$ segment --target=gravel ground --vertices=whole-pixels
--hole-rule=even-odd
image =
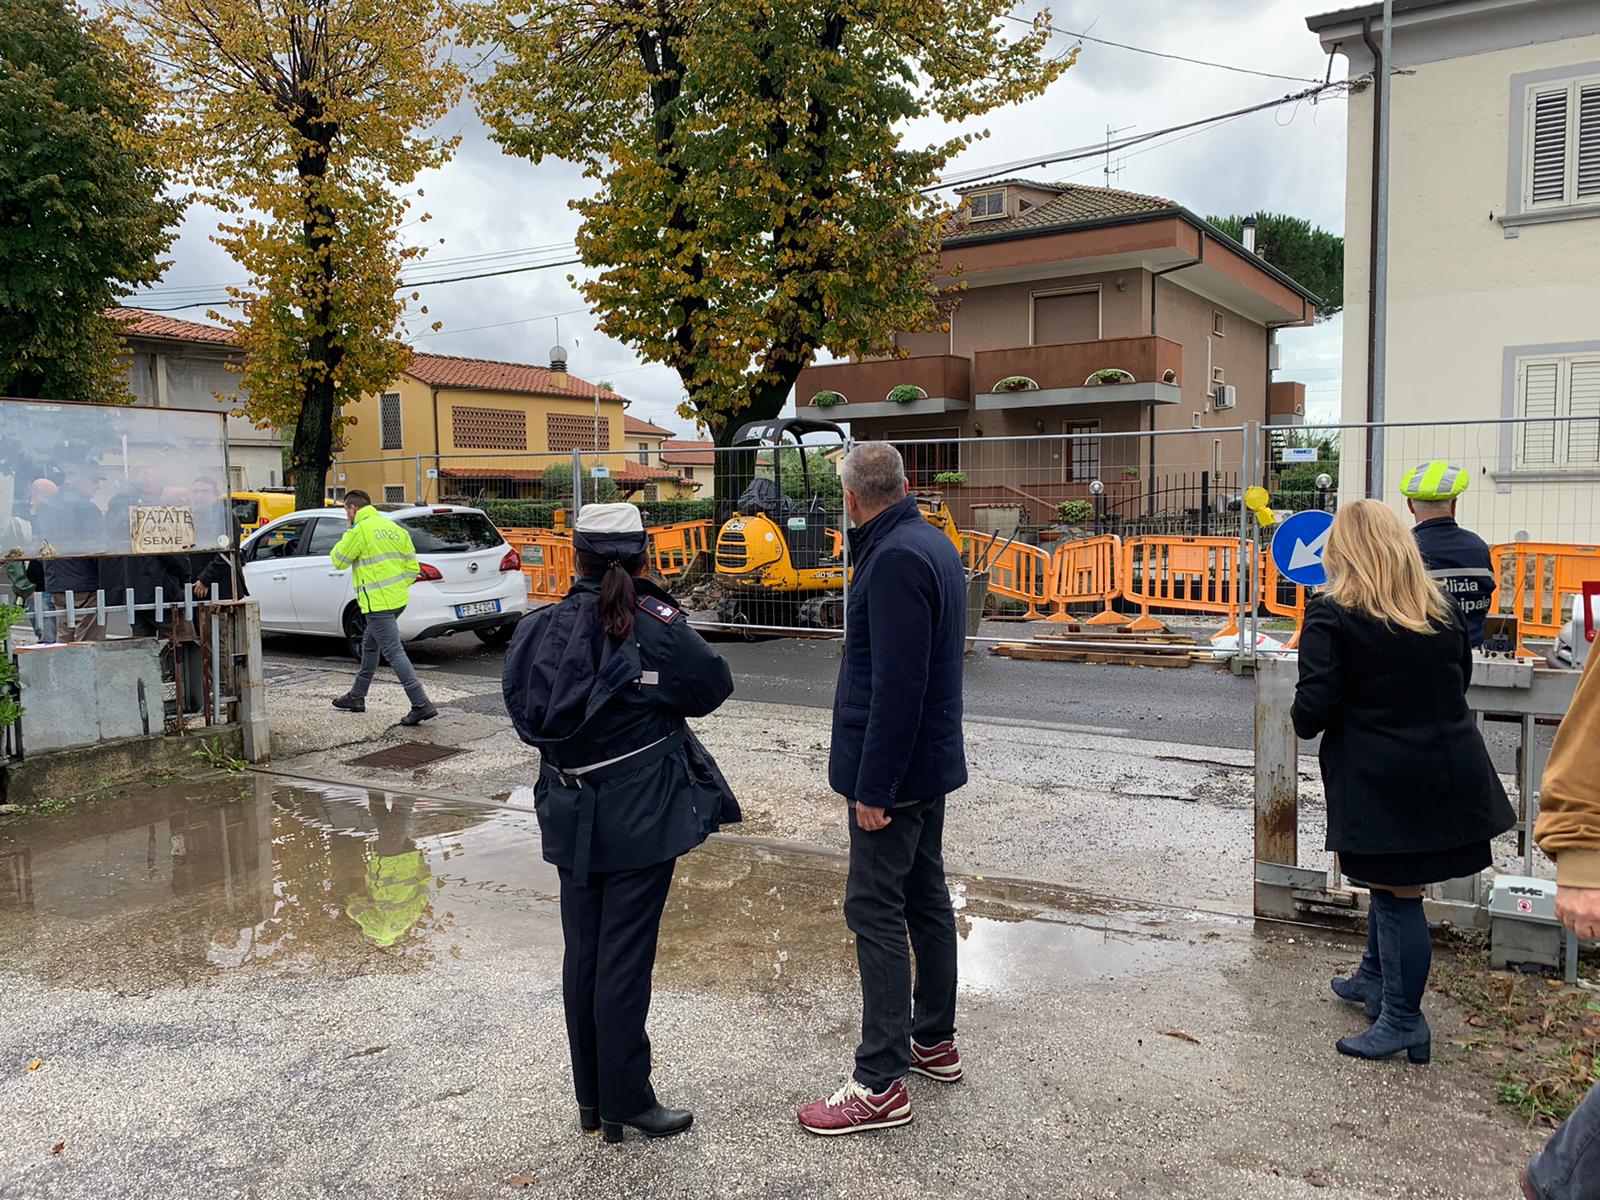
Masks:
[[[1356,947],[1334,935],[1099,901],[1074,892],[954,879],[962,938],[961,1040],[970,1075],[958,1086],[916,1081],[914,1124],[894,1132],[820,1141],[795,1126],[793,1108],[843,1081],[855,1038],[858,1000],[837,858],[718,840],[682,862],[663,932],[652,1030],[661,1096],[697,1109],[695,1131],[670,1141],[607,1146],[575,1130],[560,1013],[558,924],[526,814],[417,802],[408,819],[435,877],[429,912],[395,948],[378,950],[342,914],[371,826],[363,791],[262,779],[246,800],[193,789],[0,830],[0,851],[32,863],[32,903],[0,906],[0,980],[16,1018],[0,1028],[0,1195],[11,1197],[439,1197],[1182,1197],[1508,1197],[1520,1161],[1539,1139],[1494,1106],[1491,1086],[1452,1045],[1460,1015],[1434,998],[1435,1064],[1427,1069],[1340,1060],[1329,1043],[1360,1023],[1325,987]],[[200,851],[214,840],[230,867],[217,878]]]

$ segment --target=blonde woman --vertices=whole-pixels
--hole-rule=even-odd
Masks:
[[[1422,885],[1475,874],[1491,864],[1490,840],[1511,827],[1516,819],[1464,698],[1472,669],[1472,651],[1460,612],[1428,577],[1414,539],[1395,512],[1377,500],[1363,500],[1339,509],[1324,554],[1330,584],[1308,607],[1301,642],[1293,725],[1302,739],[1321,735],[1320,760],[1327,800],[1328,848],[1339,853],[1344,872],[1370,889],[1368,948],[1354,976],[1332,980],[1340,998],[1363,1005],[1374,1024],[1366,1033],[1337,1042],[1339,1052],[1371,1060],[1406,1052],[1413,1064],[1430,1061],[1431,1033],[1420,1009],[1431,964],[1431,942],[1421,900]]]

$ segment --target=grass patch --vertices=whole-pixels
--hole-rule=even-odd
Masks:
[[[1467,1029],[1458,1043],[1478,1055],[1494,1074],[1498,1099],[1530,1120],[1555,1125],[1568,1116],[1600,1078],[1600,992],[1566,986],[1556,979],[1490,969],[1485,947],[1462,946],[1438,952],[1432,980],[1433,988],[1467,1009]]]

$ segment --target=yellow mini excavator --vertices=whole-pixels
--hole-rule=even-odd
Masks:
[[[843,623],[843,590],[846,572],[843,550],[843,498],[825,499],[807,450],[844,448],[847,436],[839,424],[806,418],[786,418],[748,424],[739,431],[732,445],[768,451],[772,476],[758,474],[740,496],[735,514],[721,528],[716,539],[715,572],[723,593],[718,605],[719,621],[729,625],[839,629]],[[924,517],[961,548],[961,537],[946,505],[938,494],[919,494],[917,498]],[[791,498],[782,490],[782,455],[798,454],[804,496]],[[808,448],[806,435],[822,435]]]

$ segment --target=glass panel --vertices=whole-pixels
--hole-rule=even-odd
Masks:
[[[227,541],[225,417],[219,412],[7,400],[0,405],[0,558],[15,549],[23,558],[117,556],[141,553],[169,553],[218,545]]]

